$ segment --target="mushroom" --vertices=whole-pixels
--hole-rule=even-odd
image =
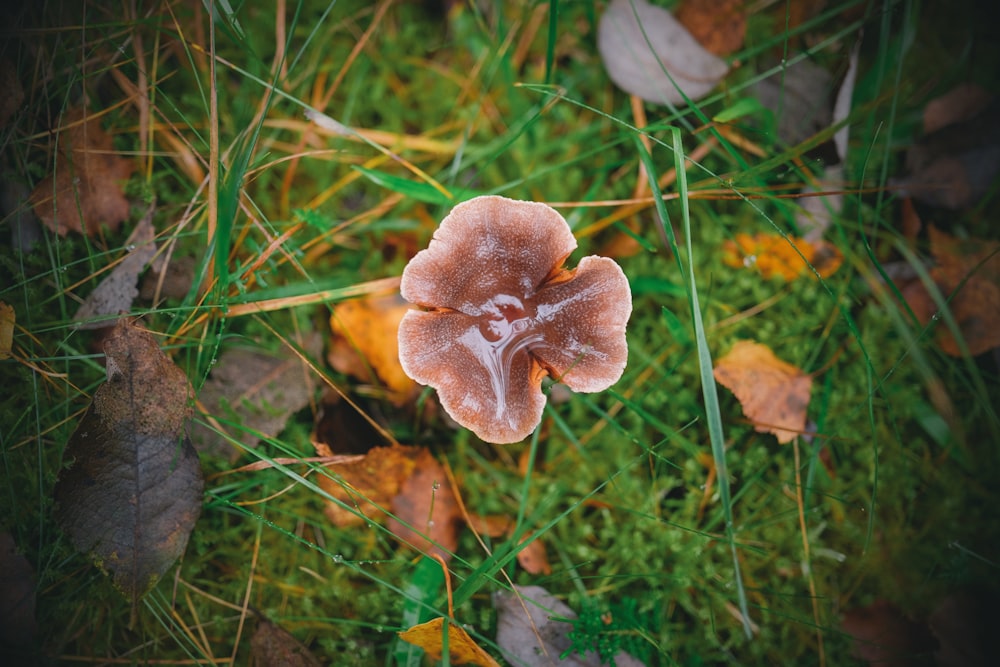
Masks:
[[[401,296],[422,309],[407,311],[398,327],[399,356],[404,372],[418,383],[435,387],[444,410],[456,421],[489,443],[513,443],[525,438],[539,425],[546,398],[540,388],[546,374],[578,392],[604,391],[621,377],[627,361],[625,328],[632,309],[629,284],[621,268],[609,257],[585,256],[574,271],[562,266],[577,244],[565,219],[548,205],[485,195],[457,205],[440,225],[428,247],[417,254],[404,269],[401,281]]]

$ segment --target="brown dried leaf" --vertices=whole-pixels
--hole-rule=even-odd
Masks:
[[[923,111],[923,129],[925,134],[930,134],[945,127],[970,120],[987,108],[992,99],[989,92],[977,84],[973,83],[963,83],[956,86],[944,94],[928,102]]]
[[[422,448],[409,446],[394,445],[387,447],[372,447],[362,461],[330,466],[330,472],[340,480],[318,476],[318,484],[325,491],[345,504],[354,508],[369,518],[380,520],[384,513],[381,509],[389,506],[413,471]],[[325,513],[335,526],[344,527],[362,524],[363,518],[333,502],[326,502]],[[316,443],[317,455],[326,456],[335,454],[328,446]]]
[[[725,56],[735,52],[742,48],[746,30],[746,0],[682,0],[674,10],[676,18],[706,50],[718,56]]]
[[[115,154],[111,137],[102,128],[99,119],[80,106],[65,112],[59,130],[59,151],[62,159],[57,160],[57,172],[40,182],[32,193],[30,198],[36,214],[46,226],[61,235],[74,231],[93,235],[103,223],[115,231],[129,215],[129,203],[124,194],[123,184],[130,176],[134,168],[133,162]]]
[[[371,448],[361,461],[329,466],[339,480],[322,476],[318,478],[319,485],[329,494],[373,520],[382,521],[390,511],[393,516],[388,517],[387,527],[401,542],[423,553],[438,554],[448,562],[457,547],[460,513],[457,501],[443,468],[426,448],[398,445]],[[364,519],[332,501],[326,503],[325,514],[336,526],[344,527],[361,524]],[[331,456],[335,452],[326,444],[314,443],[319,456]]]
[[[304,369],[302,359],[291,354],[271,353],[242,349],[231,349],[222,354],[200,393],[199,399],[207,414],[220,420],[220,425],[247,448],[255,448],[261,439],[253,434],[253,430],[267,437],[274,437],[283,431],[291,415],[307,406],[315,388],[314,375]],[[233,463],[244,451],[234,446],[217,432],[205,426],[195,425],[192,431],[192,441],[199,451],[223,457]],[[229,428],[225,422],[239,424],[240,428]],[[318,339],[314,346],[319,351]]]
[[[528,534],[522,540],[522,544],[529,540],[531,541],[517,553],[517,560],[520,566],[528,573],[538,575],[538,574],[547,575],[551,574],[552,569],[547,557],[547,552],[544,544],[540,538],[531,539],[532,535]]]
[[[123,318],[105,342],[107,382],[96,390],[90,407],[70,439],[63,456],[68,466],[61,471],[55,489],[56,519],[76,549],[88,555],[100,567],[111,574],[116,586],[136,604],[183,552],[201,509],[204,482],[198,457],[185,432],[191,390],[184,373],[165,356],[152,335]]]
[[[460,512],[456,498],[443,468],[428,450],[421,448],[414,462],[414,469],[401,486],[399,492],[392,500],[391,507],[393,516],[388,519],[387,527],[399,540],[422,553],[440,555],[447,563],[457,549]]]
[[[252,663],[262,667],[278,666],[283,667],[319,667],[323,664],[309,649],[281,627],[265,618],[261,617],[251,638],[251,646],[250,651]]]
[[[805,430],[806,415],[810,397],[812,378],[796,367],[777,358],[768,346],[745,340],[736,343],[730,352],[718,361],[713,372],[715,379],[733,392],[740,403],[747,418],[754,423],[756,432],[773,433],[781,444],[788,443]]]
[[[930,276],[944,297],[951,299],[948,305],[972,356],[978,355],[1000,346],[1000,243],[981,239],[957,239],[931,225],[929,231],[931,250],[937,264],[930,270]],[[901,287],[901,292],[919,321],[925,325],[932,320],[937,310],[937,306],[919,279]],[[947,327],[939,326],[938,341],[942,351],[953,356],[961,356],[961,349]]]
[[[462,627],[450,622],[448,628],[448,645],[450,662],[454,664],[470,664],[482,667],[500,667],[498,663],[476,643],[465,631]],[[444,618],[438,617],[427,622],[419,624],[398,633],[399,637],[407,642],[423,648],[433,660],[437,660],[441,658],[443,651]]]
[[[87,297],[72,319],[80,323],[79,327],[83,329],[103,328],[112,324],[107,318],[117,316],[121,313],[130,311],[134,300],[138,294],[137,282],[140,274],[156,255],[155,231],[151,222],[155,207],[154,203],[147,210],[126,241],[127,254]]]
[[[419,390],[418,385],[405,374],[399,362],[397,333],[401,319],[410,307],[399,294],[350,300],[337,304],[329,320],[333,336],[328,358],[332,366],[340,372],[351,375],[363,382],[374,384],[383,383],[388,390],[388,398],[393,404],[400,406],[412,399]]]

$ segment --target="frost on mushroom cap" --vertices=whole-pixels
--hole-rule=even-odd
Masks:
[[[444,219],[428,248],[415,255],[404,271],[400,289],[405,298],[426,309],[407,311],[399,327],[399,357],[404,371],[417,382],[435,387],[445,411],[484,440],[496,443],[516,442],[526,437],[540,422],[546,399],[540,388],[544,375],[551,375],[577,391],[602,391],[619,379],[627,361],[625,326],[631,313],[631,295],[625,274],[611,258],[584,257],[575,271],[563,270],[562,263],[577,244],[566,222],[555,210],[543,204],[483,196],[459,205]]]

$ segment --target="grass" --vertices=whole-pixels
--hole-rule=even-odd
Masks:
[[[60,168],[49,133],[60,112],[87,97],[120,151],[138,164],[127,186],[135,219],[155,197],[157,240],[164,253],[193,259],[195,282],[184,294],[132,307],[198,390],[228,349],[296,350],[319,387],[346,395],[393,439],[427,446],[446,465],[469,512],[515,518],[512,538],[480,538],[465,528],[450,565],[456,618],[494,656],[496,616],[489,593],[518,584],[541,584],[581,613],[579,645],[625,646],[653,664],[852,664],[851,639],[841,628],[843,613],[884,598],[921,620],[948,594],[971,587],[996,595],[998,378],[993,357],[948,358],[935,343],[936,330],[954,320],[919,324],[892,291],[872,288],[898,258],[919,270],[923,247],[911,248],[899,232],[900,200],[891,185],[927,100],[969,77],[995,90],[995,57],[971,8],[943,16],[923,4],[842,2],[795,28],[784,5],[768,5],[752,16],[739,64],[713,96],[677,111],[633,104],[607,80],[593,44],[601,3],[498,3],[455,7],[383,2],[105,5],[55,2],[23,11],[1,54],[15,69],[26,99],[1,131],[4,177],[29,189]],[[322,512],[331,497],[316,481],[330,470],[309,462],[320,394],[277,435],[249,450],[240,426],[222,415],[196,413],[195,421],[226,432],[241,455],[236,463],[204,454],[205,506],[183,560],[143,601],[132,624],[130,606],[53,524],[51,497],[64,446],[104,375],[96,335],[74,327],[71,315],[125,248],[128,224],[121,231],[60,237],[43,228],[34,246],[0,253],[0,298],[17,312],[14,355],[0,364],[7,390],[0,403],[0,522],[34,570],[38,635],[19,650],[25,661],[46,664],[248,664],[257,609],[332,664],[420,664],[420,653],[396,640],[396,631],[449,610],[440,565],[396,543],[379,521],[335,529]],[[307,343],[311,331],[328,340],[330,309],[339,301],[392,291],[409,255],[424,245],[453,202],[483,192],[556,203],[581,242],[570,263],[633,239],[636,252],[618,257],[635,291],[627,370],[613,390],[549,402],[542,428],[525,444],[499,447],[379,399],[385,393],[336,372]],[[842,269],[827,278],[784,281],[724,265],[721,246],[740,232],[797,233],[793,217],[803,200],[780,197],[812,179],[828,132],[788,147],[746,118],[730,126],[763,150],[755,156],[710,122],[753,94],[751,86],[799,52],[841,76],[860,26],[865,26],[845,170],[845,205],[826,234],[844,256]],[[747,337],[815,376],[807,432],[787,446],[753,430],[733,396],[713,383],[712,362]],[[988,238],[997,208],[995,187],[980,207],[946,221],[959,233]],[[552,575],[529,575],[514,560],[523,535],[546,545]],[[599,634],[607,611],[625,624]],[[4,235],[24,211],[23,203],[4,219]],[[386,444],[373,430],[368,445]]]

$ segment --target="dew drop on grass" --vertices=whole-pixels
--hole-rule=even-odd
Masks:
[[[343,556],[340,554],[335,554],[332,556],[332,560],[337,564],[342,564],[344,560]]]

